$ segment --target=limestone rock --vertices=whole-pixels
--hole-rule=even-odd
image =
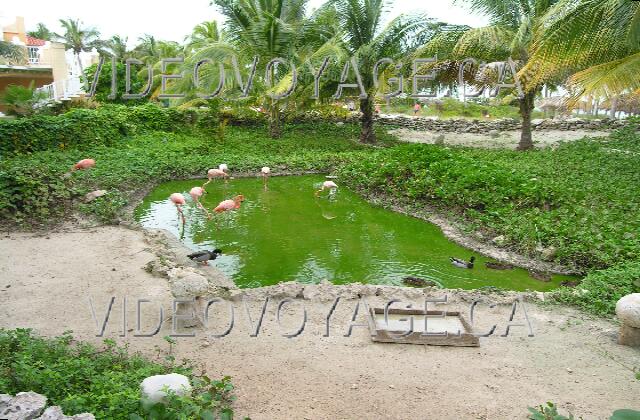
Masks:
[[[194,269],[190,267],[178,267],[169,270],[167,273],[172,293],[177,298],[191,298],[205,295],[207,293],[209,286],[208,280]]]
[[[53,406],[46,409],[41,417],[39,417],[35,420],[95,420],[94,414],[86,413],[79,414],[72,416],[68,416],[64,415],[62,409],[58,406]]]
[[[625,325],[636,328],[640,328],[640,293],[633,293],[623,297],[616,303],[616,314],[619,320]]]
[[[107,194],[107,190],[96,190],[91,192],[90,192],[85,195],[84,200],[86,203],[91,202],[98,198]]]
[[[166,390],[172,390],[175,394],[183,396],[191,393],[191,387],[189,380],[186,376],[174,373],[164,375],[157,375],[148,377],[141,382],[141,389],[142,397],[148,401],[157,402],[161,402],[167,395]]]
[[[498,246],[504,246],[507,242],[507,240],[505,236],[504,235],[501,235],[494,237],[492,240],[493,243]]]
[[[28,391],[30,392],[21,392],[12,398],[5,394],[0,397],[0,419],[13,420],[31,420],[37,418],[43,411],[46,405],[47,398],[44,396],[34,392]]]

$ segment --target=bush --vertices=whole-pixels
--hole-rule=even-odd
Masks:
[[[151,104],[136,107],[114,106],[103,106],[95,110],[78,108],[57,116],[36,115],[30,118],[0,121],[0,151],[1,155],[21,154],[53,149],[85,148],[102,145],[107,146],[115,144],[124,136],[155,130],[170,131],[177,131],[192,124],[195,119],[194,113],[190,111],[182,111],[171,108],[161,108]]]
[[[131,415],[146,416],[149,408],[140,404],[140,382],[149,376],[174,372],[190,376],[194,389],[193,398],[172,398],[164,409],[165,416],[156,418],[197,418],[189,415],[207,411],[228,417],[231,412],[230,408],[232,387],[228,378],[218,381],[212,381],[205,377],[193,377],[192,367],[186,364],[176,365],[172,357],[166,357],[164,362],[152,362],[137,354],[129,354],[127,347],[117,347],[113,341],[105,340],[105,348],[99,349],[84,343],[74,343],[70,334],[51,339],[36,336],[29,330],[0,330],[0,392],[13,395],[25,391],[33,391],[47,396],[49,405],[60,405],[67,416],[87,412],[93,413],[97,419],[129,419]]]
[[[577,306],[589,312],[603,316],[614,315],[616,303],[622,297],[632,293],[640,293],[640,261],[628,261],[613,266],[607,269],[592,272],[587,275],[578,288],[562,288],[552,294],[553,300]]]

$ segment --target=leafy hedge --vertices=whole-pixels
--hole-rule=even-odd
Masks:
[[[168,131],[177,131],[194,123],[196,119],[194,111],[160,107],[150,104],[136,107],[116,106],[102,106],[96,109],[74,109],[58,116],[39,115],[11,120],[0,120],[0,154],[5,155],[31,153],[38,151],[53,149],[85,148],[93,146],[109,146],[114,144],[124,136],[155,130]]]
[[[640,293],[640,260],[628,261],[613,266],[607,269],[591,272],[586,276],[577,289],[567,288],[562,288],[551,294],[552,298],[559,302],[575,305],[589,312],[602,316],[614,314],[617,301],[624,296],[633,293]]]
[[[137,354],[130,354],[126,347],[117,347],[113,341],[105,340],[106,348],[100,349],[85,343],[75,343],[69,333],[53,339],[40,337],[25,329],[9,330],[0,330],[0,394],[15,394],[25,391],[32,391],[47,396],[49,405],[59,405],[67,416],[89,411],[99,419],[154,418],[158,419],[199,418],[214,418],[213,413],[218,414],[219,418],[231,418],[232,387],[228,378],[218,381],[212,381],[205,377],[194,377],[192,367],[184,364],[176,365],[172,355],[168,354],[162,362],[151,361]],[[183,374],[190,377],[194,390],[191,398],[171,398],[167,407],[147,407],[140,403],[140,382],[149,376],[173,372]],[[161,410],[164,416],[149,416]]]

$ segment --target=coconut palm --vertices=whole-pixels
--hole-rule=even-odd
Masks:
[[[90,51],[94,48],[100,50],[104,47],[104,42],[100,40],[100,33],[95,27],[84,27],[78,19],[60,19],[59,21],[64,30],[64,34],[54,34],[54,38],[65,45],[66,49],[71,49],[76,57],[80,70],[80,74],[84,74],[84,70],[80,58],[80,53]]]
[[[274,58],[282,58],[298,66],[308,60],[313,54],[308,51],[316,51],[331,35],[324,34],[311,24],[312,20],[304,18],[308,0],[214,0],[220,11],[226,17],[224,37],[215,38],[211,24],[206,29],[207,37],[198,36],[199,42],[186,67],[191,70],[195,62],[204,59],[210,59],[223,64],[227,70],[225,79],[229,88],[233,83],[240,84],[235,69],[246,84],[250,72],[244,64],[253,62],[254,56],[259,58],[255,74],[261,75],[265,73],[267,63]],[[263,102],[263,107],[267,110],[270,137],[279,138],[282,131],[282,112],[290,99],[284,100],[273,99],[267,94],[281,92],[284,85],[290,86],[292,75],[290,67],[287,73],[280,77],[280,82],[269,88],[262,80],[255,79],[253,89],[254,98]],[[217,84],[218,71],[207,71],[203,69],[202,78],[207,85]],[[275,80],[276,70],[272,67],[270,77]],[[278,70],[278,76],[283,73],[282,65]],[[236,57],[239,65],[235,65],[232,57]]]
[[[568,84],[573,94],[573,103],[577,102],[583,96],[609,97],[613,103],[611,107],[611,114],[615,113],[615,97],[640,88],[640,2],[623,0],[562,0],[553,6],[539,24],[537,28],[532,56],[526,69],[528,76],[536,83],[545,78],[561,78],[569,74]]]
[[[36,27],[36,30],[27,32],[27,36],[28,35],[39,39],[51,41],[54,36],[54,33],[47,28],[44,23],[38,23]]]
[[[187,43],[186,47],[191,51],[199,49],[211,43],[219,42],[222,38],[223,34],[218,25],[217,21],[216,20],[203,22],[197,25],[189,36],[184,38]]]
[[[26,60],[26,49],[22,46],[14,44],[10,42],[0,40],[0,62],[5,62],[9,64],[23,64]]]
[[[383,17],[385,10],[385,0],[333,0],[329,3],[336,9],[339,25],[342,31],[344,46],[349,55],[355,58],[366,95],[360,95],[361,127],[360,141],[364,143],[374,143],[376,139],[373,124],[373,108],[376,91],[373,75],[373,70],[377,61],[382,58],[396,59],[409,50],[410,36],[418,34],[428,21],[423,16],[400,16],[383,27]]]
[[[477,28],[464,28],[458,27],[445,37],[437,37],[425,46],[425,50],[436,53],[443,66],[456,68],[455,75],[463,59],[472,58],[487,62],[507,62],[511,57],[517,69],[521,69],[529,62],[534,46],[534,31],[557,0],[461,0],[469,5],[472,11],[488,16],[491,22],[488,26]],[[531,115],[534,108],[534,100],[541,91],[546,79],[529,80],[525,77],[527,73],[520,70],[517,77],[523,89],[517,100],[522,121],[522,130],[518,150],[525,150],[533,148],[531,129]],[[479,80],[478,84],[486,84],[488,80]]]
[[[110,53],[121,61],[125,60],[130,54],[127,48],[128,37],[122,37],[118,35],[115,35],[105,42],[105,47]]]

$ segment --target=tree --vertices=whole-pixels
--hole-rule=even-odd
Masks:
[[[459,67],[466,58],[473,58],[487,62],[506,62],[511,58],[518,72],[517,77],[523,90],[518,97],[519,110],[522,120],[522,129],[518,150],[527,150],[533,148],[531,125],[531,115],[534,108],[534,101],[548,79],[526,79],[527,72],[522,71],[531,58],[534,45],[534,30],[542,21],[546,14],[557,0],[463,0],[471,6],[471,10],[489,16],[491,24],[485,27],[475,28],[457,27],[445,37],[436,37],[423,48],[437,54],[440,64],[449,68],[457,76]],[[478,80],[477,83],[486,85],[487,80]],[[491,72],[484,72],[485,77]]]
[[[90,51],[94,48],[100,50],[104,47],[104,42],[100,40],[100,32],[96,29],[92,27],[83,27],[79,20],[67,19],[60,19],[59,21],[64,29],[64,34],[55,34],[55,38],[59,41],[64,44],[67,49],[71,49],[76,57],[81,74],[85,73],[84,71],[80,57],[80,53]]]
[[[211,43],[219,42],[223,37],[223,33],[219,28],[217,23],[214,19],[213,21],[207,21],[197,25],[193,30],[191,35],[185,37],[186,44],[186,48],[192,51],[197,50]]]
[[[393,20],[386,26],[382,26],[385,0],[334,0],[330,2],[336,9],[340,27],[342,31],[344,46],[349,56],[355,58],[366,95],[360,95],[361,126],[360,142],[373,144],[376,140],[373,124],[373,112],[374,100],[377,90],[375,86],[373,75],[374,66],[379,59],[384,58],[396,59],[409,49],[407,44],[409,36],[419,33],[427,22],[423,16],[401,16]]]
[[[14,44],[10,42],[0,40],[0,62],[5,62],[11,64],[23,64],[26,60],[26,49],[19,45]]]
[[[108,51],[120,61],[124,61],[128,58],[130,54],[127,48],[128,37],[122,37],[118,35],[113,35],[109,40],[105,42],[105,46]]]
[[[572,93],[572,102],[576,103],[582,96],[608,97],[611,101],[611,112],[615,112],[617,97],[633,91],[640,92],[640,2],[621,0],[560,0],[540,21],[536,29],[536,38],[530,60],[525,70],[527,75],[535,84],[546,78],[562,78],[571,73],[567,83]]]
[[[28,87],[12,84],[7,86],[1,97],[2,102],[7,106],[7,114],[19,117],[30,116],[34,114],[39,104],[48,97],[46,94],[35,89],[33,80]]]
[[[36,30],[27,32],[27,35],[37,38],[42,40],[51,41],[55,34],[46,27],[44,23],[38,23],[36,27]]]

